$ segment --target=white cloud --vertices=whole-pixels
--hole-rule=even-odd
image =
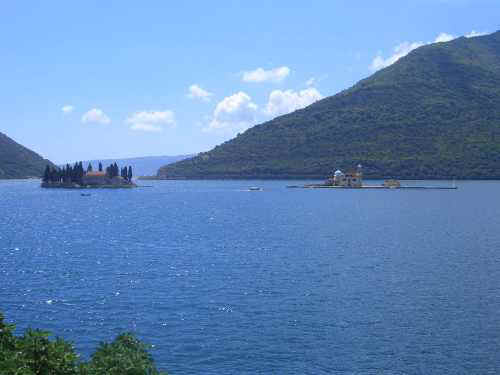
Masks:
[[[208,119],[208,124],[202,131],[215,131],[221,133],[232,134],[243,131],[247,129],[259,121],[271,117],[288,113],[298,109],[303,108],[315,102],[323,97],[317,89],[311,87],[300,91],[288,90],[274,90],[270,93],[268,101],[265,107],[260,111],[258,105],[254,103],[249,95],[241,91],[225,98],[217,104],[210,119]]]
[[[196,84],[192,84],[189,88],[189,92],[187,95],[189,98],[194,99],[198,98],[204,101],[210,101],[210,98],[213,94],[210,92],[203,89],[199,86]]]
[[[326,74],[319,77],[312,77],[308,79],[305,83],[305,85],[309,87],[317,85],[321,82],[328,78],[328,74],[327,76]]]
[[[466,38],[470,38],[474,37],[481,36],[488,34],[487,32],[478,32],[474,30],[471,31],[471,32],[465,35]]]
[[[163,129],[160,125],[156,125],[144,123],[139,123],[135,124],[132,124],[130,128],[132,130],[140,131],[153,132],[161,132],[164,130]]]
[[[426,43],[418,42],[412,42],[414,43],[407,42],[403,42],[394,48],[393,52],[395,52],[391,56],[385,59],[380,55],[376,56],[372,62],[370,68],[375,71],[386,67],[391,65],[397,61],[401,58],[405,56],[413,50],[419,47],[424,45]]]
[[[395,47],[392,55],[386,58],[383,58],[380,53],[375,57],[370,66],[370,70],[376,71],[391,65],[415,49],[424,45],[432,44],[433,43],[448,42],[456,38],[455,36],[447,33],[440,33],[434,40],[433,42],[404,42]],[[484,35],[487,33],[480,32],[476,32],[474,30],[464,36],[468,38]]]
[[[316,88],[308,88],[297,92],[292,90],[281,91],[283,90],[274,90],[270,93],[268,102],[264,111],[265,114],[271,116],[276,116],[288,113],[305,107],[321,99],[323,97]]]
[[[436,43],[443,42],[447,42],[452,40],[456,38],[453,35],[445,33],[440,33],[436,38],[434,41]]]
[[[316,82],[317,81],[315,77],[312,77],[306,81],[306,86],[313,86]]]
[[[274,69],[269,70],[265,70],[262,68],[258,68],[252,71],[243,72],[242,77],[243,82],[252,82],[256,83],[267,82],[281,82],[290,74],[291,70],[286,66],[282,66]]]
[[[74,108],[72,105],[66,105],[62,107],[61,110],[64,114],[68,114],[72,112],[73,112]]]
[[[170,110],[166,110],[164,111],[142,111],[134,113],[126,119],[126,123],[131,125],[130,128],[131,130],[151,132],[159,132],[163,131],[162,125],[176,126],[175,116],[174,112]]]
[[[82,117],[81,121],[84,123],[91,123],[108,124],[112,121],[111,120],[101,109],[94,108],[85,113]]]
[[[258,110],[258,106],[252,101],[251,97],[243,92],[241,91],[225,98],[219,102],[214,110],[212,117],[207,127],[204,128],[204,131],[219,131],[233,133],[240,131],[245,130],[254,124],[257,118]]]

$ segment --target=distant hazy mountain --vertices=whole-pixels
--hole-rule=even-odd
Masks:
[[[135,177],[142,176],[148,176],[155,175],[160,167],[166,165],[189,158],[195,155],[178,155],[176,156],[153,156],[133,158],[115,159],[107,159],[83,161],[84,168],[86,169],[89,162],[92,164],[94,170],[97,170],[99,162],[102,162],[104,168],[110,164],[116,162],[121,167],[129,164],[133,169],[133,173]]]
[[[253,127],[237,137],[193,158],[160,168],[158,176],[194,178],[263,178],[324,177],[338,167],[344,170],[362,163],[365,177],[427,178],[500,178],[500,31],[492,34],[473,38],[462,37],[446,43],[436,43],[420,47],[390,66],[359,82],[353,87],[338,94],[319,101],[305,108]]]
[[[0,179],[16,178],[37,177],[41,176],[47,164],[53,165],[50,161],[44,158],[33,151],[19,144],[4,134],[0,132]]]

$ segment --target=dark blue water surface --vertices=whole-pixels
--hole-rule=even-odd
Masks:
[[[159,367],[175,374],[500,374],[500,182],[460,182],[456,191],[374,190],[305,190],[284,188],[293,181],[171,181],[147,182],[151,187],[129,190],[94,190],[91,197],[82,197],[77,190],[40,190],[38,181],[1,181],[0,188],[0,308],[9,320],[17,323],[19,333],[29,326],[47,329],[75,343],[76,349],[88,357],[102,340],[110,341],[120,332],[131,331],[154,346],[152,353]],[[263,192],[243,191],[250,186],[263,186]]]

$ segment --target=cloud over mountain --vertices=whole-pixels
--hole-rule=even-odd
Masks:
[[[232,132],[244,130],[254,124],[256,120],[258,112],[258,106],[254,103],[249,95],[241,91],[225,98],[219,102],[213,112],[211,120],[206,128],[203,129],[206,131],[217,131]]]
[[[406,41],[399,44],[393,49],[393,54],[386,58],[382,57],[380,53],[374,58],[370,67],[371,71],[376,71],[391,65],[415,49],[421,46],[434,43],[448,42],[456,38],[456,36],[446,33],[441,33],[431,42],[410,42]],[[487,33],[480,32],[472,31],[464,36],[467,38],[475,37],[484,35]]]
[[[285,91],[279,90],[274,90],[270,93],[267,105],[264,111],[265,114],[271,116],[276,116],[292,112],[305,107],[313,103],[322,98],[322,96],[316,88],[311,87],[300,91],[286,90]]]

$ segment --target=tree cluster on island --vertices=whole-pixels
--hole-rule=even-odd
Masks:
[[[83,177],[93,171],[92,164],[89,163],[86,170],[84,170],[82,161],[76,162],[73,166],[67,164],[61,168],[50,167],[48,164],[46,167],[42,179],[43,183],[77,184],[82,185],[83,183]],[[105,168],[105,176],[111,179],[119,176],[128,182],[132,181],[133,174],[131,166],[126,166],[120,169],[116,162]],[[99,162],[98,171],[103,173],[103,166],[101,162]]]
[[[119,175],[119,169],[120,171],[120,176],[124,179],[128,181],[131,181],[133,176],[132,171],[132,167],[130,166],[126,166],[120,169],[117,164],[116,161],[106,168],[106,175],[111,178],[116,177]],[[87,170],[87,172],[91,172],[92,170],[92,165],[89,163]],[[99,171],[102,171],[102,165],[103,164],[99,163]]]

